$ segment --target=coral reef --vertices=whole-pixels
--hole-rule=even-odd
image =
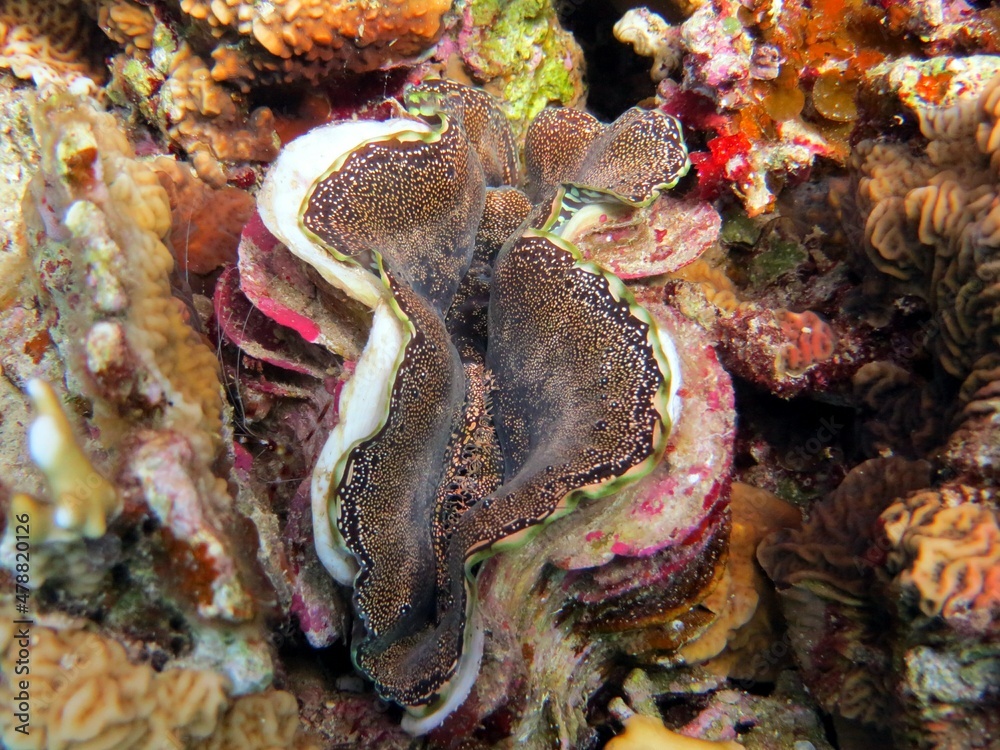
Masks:
[[[857,196],[850,208],[864,225],[864,245],[869,261],[882,274],[881,283],[894,291],[912,294],[924,300],[932,317],[925,342],[947,373],[964,381],[958,393],[960,427],[945,449],[948,461],[966,471],[983,472],[995,463],[990,445],[994,445],[995,377],[998,340],[993,313],[993,211],[998,189],[993,154],[997,117],[994,106],[1000,86],[994,58],[978,57],[962,62],[927,63],[922,66],[900,64],[879,72],[874,84],[894,88],[899,100],[916,114],[927,143],[922,153],[912,153],[905,145],[888,140],[861,142],[853,155]],[[921,76],[942,75],[946,79],[936,101],[928,102],[915,94],[920,79],[910,73]]]
[[[897,57],[903,51],[940,54],[963,38],[988,47],[993,20],[964,2],[947,3],[949,9],[927,15],[921,3],[900,3],[889,13],[880,6],[863,0],[771,3],[716,0],[699,4],[684,22],[674,27],[649,10],[632,9],[615,29],[618,38],[635,46],[637,53],[654,58],[652,76],[661,82],[657,96],[665,110],[680,117],[687,128],[705,133],[707,152],[692,153],[703,197],[733,190],[751,215],[772,210],[782,186],[799,180],[820,156],[843,163],[848,155],[848,138],[861,117],[856,99],[862,83],[880,63]],[[663,76],[679,66],[683,75],[680,85]]]
[[[702,746],[808,750],[841,747],[989,748],[1000,738],[1000,506],[998,502],[1000,375],[996,272],[1000,107],[1000,11],[964,0],[688,0],[639,6],[547,0],[417,0],[256,3],[233,0],[10,0],[0,8],[0,579],[0,743],[6,747],[427,748]],[[31,735],[17,729],[24,703],[31,712]]]
[[[891,727],[902,743],[922,747],[946,747],[971,735],[985,738],[978,746],[989,747],[995,729],[996,696],[987,687],[998,667],[995,637],[998,608],[997,581],[998,513],[993,490],[978,490],[965,485],[945,485],[929,490],[928,465],[897,459],[876,459],[855,468],[833,495],[814,506],[801,531],[779,531],[764,541],[759,551],[761,562],[778,587],[789,622],[791,640],[808,685],[822,705],[846,717]]]
[[[807,683],[820,704],[846,717],[870,722],[881,721],[888,715],[891,658],[885,646],[884,623],[879,613],[871,610],[865,596],[870,574],[866,555],[879,550],[873,546],[875,526],[880,514],[895,498],[928,485],[930,477],[929,465],[897,459],[873,459],[854,469],[830,497],[815,505],[800,530],[780,531],[765,539],[758,553],[761,564],[778,587],[789,623],[792,646],[803,669]]]

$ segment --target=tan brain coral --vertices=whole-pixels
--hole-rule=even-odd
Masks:
[[[300,729],[295,697],[276,689],[234,699],[228,697],[226,679],[212,671],[178,668],[157,672],[147,664],[132,664],[123,645],[106,637],[74,627],[58,628],[37,624],[29,628],[30,675],[26,676],[30,701],[30,734],[16,732],[17,723],[12,711],[19,687],[10,680],[24,645],[12,626],[13,610],[8,606],[1,609],[5,616],[0,633],[0,704],[6,708],[0,715],[0,740],[8,750],[83,750],[87,748],[189,747],[203,750],[275,750],[285,748],[302,750],[311,746]]]
[[[978,490],[963,484],[917,493],[890,506],[880,517],[890,546],[888,553],[888,568],[896,577],[896,585],[917,595],[921,612],[928,617],[939,615],[950,621],[962,620],[980,631],[1000,630],[1000,513],[992,490]]]
[[[0,68],[11,68],[17,77],[33,79],[37,85],[55,81],[69,84],[83,77],[100,82],[104,77],[99,58],[95,59],[94,48],[95,37],[92,31],[92,23],[85,14],[81,3],[76,0],[5,0],[0,6]]]
[[[917,111],[923,134],[929,141],[921,154],[904,144],[866,141],[859,144],[852,157],[857,189],[857,205],[864,228],[866,252],[877,269],[902,283],[902,290],[921,294],[942,322],[932,344],[945,368],[960,379],[971,375],[979,358],[1000,348],[1000,325],[995,314],[1000,274],[1000,178],[994,165],[1000,136],[1000,76],[976,88],[968,85],[955,105],[945,108],[926,107]]]

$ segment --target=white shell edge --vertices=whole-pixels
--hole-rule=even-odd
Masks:
[[[334,539],[334,519],[330,519],[330,501],[338,463],[359,442],[373,435],[380,427],[387,409],[397,361],[407,339],[403,326],[389,303],[383,302],[376,307],[369,339],[356,365],[355,371],[340,393],[338,422],[329,435],[313,470],[311,486],[311,501],[315,546],[320,561],[335,580],[346,586],[353,586],[357,565],[352,554]]]
[[[347,295],[372,309],[388,296],[377,275],[358,265],[338,261],[306,234],[300,222],[303,203],[315,184],[337,160],[367,141],[384,138],[400,132],[427,133],[432,130],[426,123],[417,120],[395,118],[385,121],[350,121],[327,124],[316,128],[285,145],[267,174],[257,198],[258,211],[267,229],[287,246],[292,253],[316,269],[327,282]]]

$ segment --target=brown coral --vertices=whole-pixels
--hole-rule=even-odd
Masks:
[[[223,42],[216,50],[217,64],[212,73],[216,80],[225,80],[231,76],[243,81],[252,71],[259,80],[286,80],[303,77],[314,81],[330,71],[367,71],[416,54],[433,44],[444,30],[444,15],[451,6],[450,0],[399,0],[360,3],[347,0],[333,2],[288,0],[264,4],[234,0],[180,0],[181,10]],[[233,64],[234,53],[241,58],[240,64]],[[255,45],[246,53],[247,41]]]
[[[169,237],[175,259],[181,271],[205,274],[223,265],[235,263],[241,231],[254,211],[254,201],[247,192],[228,185],[215,189],[201,180],[192,168],[169,157],[158,157],[151,163],[169,197],[171,208],[171,229]]]
[[[890,453],[914,458],[925,455],[943,440],[951,417],[950,411],[941,407],[949,397],[933,384],[925,382],[917,376],[893,362],[881,360],[865,364],[854,374],[852,381],[854,400],[864,415],[863,448],[867,455],[886,455]]]
[[[779,531],[765,538],[758,551],[758,559],[779,590],[788,624],[792,647],[803,670],[803,678],[823,707],[848,717],[870,722],[885,722],[885,711],[891,700],[890,656],[884,641],[884,617],[869,599],[870,571],[882,562],[885,553],[875,544],[875,529],[879,514],[898,497],[928,485],[930,477],[929,465],[900,459],[872,459],[853,469],[833,494],[813,507],[801,530]]]
[[[920,611],[927,617],[940,615],[960,629],[972,628],[980,632],[992,632],[1000,629],[1000,513],[992,490],[978,490],[964,484],[916,493],[890,506],[880,517],[889,544],[887,569],[896,576],[895,585],[916,595]]]
[[[0,67],[11,68],[17,77],[33,79],[37,85],[55,81],[70,84],[82,78],[89,78],[100,83],[104,76],[98,61],[93,60],[93,38],[91,23],[77,0],[6,0],[0,7]]]

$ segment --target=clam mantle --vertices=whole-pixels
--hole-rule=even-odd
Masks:
[[[435,80],[411,89],[396,116],[384,121],[355,121],[325,125],[288,144],[269,174],[259,198],[260,215],[270,230],[341,293],[373,310],[368,342],[340,399],[340,417],[313,471],[312,502],[317,551],[332,576],[352,590],[358,625],[351,648],[355,663],[383,696],[406,707],[405,727],[416,734],[429,731],[465,699],[478,673],[484,637],[476,610],[478,564],[492,554],[524,543],[546,524],[573,510],[582,499],[607,496],[649,473],[659,462],[678,409],[679,369],[673,343],[616,276],[583,258],[573,239],[608,217],[647,204],[686,173],[689,164],[678,122],[661,112],[633,109],[608,126],[577,110],[545,110],[527,130],[525,192],[514,187],[518,161],[507,121],[489,94]]]

